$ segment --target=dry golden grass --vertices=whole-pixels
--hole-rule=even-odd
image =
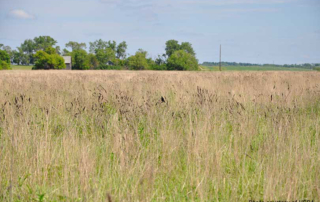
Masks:
[[[238,201],[259,200],[318,200],[320,196],[320,73],[314,72],[191,72],[69,71],[2,71],[0,78],[0,201],[174,201]]]

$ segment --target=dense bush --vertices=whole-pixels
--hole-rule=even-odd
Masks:
[[[198,70],[198,62],[196,58],[191,54],[183,50],[181,50],[174,52],[169,58],[167,64],[168,71],[169,70]]]
[[[7,63],[7,62],[0,60],[0,70],[11,70],[10,64]]]
[[[4,50],[0,50],[0,61],[3,61],[9,64],[10,64],[10,58],[9,54],[5,51]]]
[[[64,62],[64,60],[60,55],[56,54],[55,49],[54,49],[50,47],[43,51],[41,50],[36,53],[34,57],[35,57],[36,61],[34,66],[33,69],[62,69],[66,68],[66,66]]]
[[[128,65],[130,69],[135,70],[144,70],[149,68],[148,62],[146,58],[146,55],[147,53],[141,50],[138,50],[135,55],[128,58]]]
[[[75,50],[71,53],[72,59],[72,69],[81,70],[86,70],[90,69],[89,59],[86,51],[81,49],[77,49],[79,50]]]
[[[100,49],[96,51],[96,57],[100,64],[105,64],[109,62],[109,61],[113,61],[116,58],[115,53],[111,48],[106,48],[108,49]]]
[[[91,53],[87,55],[87,59],[89,64],[90,69],[95,69],[99,66],[99,62],[94,54]]]
[[[318,67],[314,67],[314,70],[319,71],[320,71],[320,67],[316,66]]]
[[[0,50],[0,70],[8,70],[12,69],[10,67],[10,58],[9,54],[5,51],[4,50]]]

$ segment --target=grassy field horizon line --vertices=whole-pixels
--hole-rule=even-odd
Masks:
[[[264,66],[222,66],[222,71],[313,71],[312,69],[284,67]],[[11,65],[12,70],[32,70],[33,65]],[[219,71],[219,67],[217,66],[207,66],[199,65],[199,71]]]
[[[222,71],[313,71],[312,69],[298,68],[288,67],[284,67],[266,66],[222,66]],[[208,66],[200,65],[201,70],[204,71],[219,71],[219,66]]]

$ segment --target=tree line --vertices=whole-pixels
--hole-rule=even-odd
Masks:
[[[33,65],[33,69],[62,69],[66,68],[63,57],[62,56],[72,56],[72,69],[82,70],[95,69],[119,69],[142,70],[198,70],[198,61],[196,58],[196,54],[192,46],[189,42],[184,42],[180,43],[175,40],[170,40],[166,42],[165,53],[154,58],[150,57],[147,51],[141,49],[137,50],[135,54],[130,56],[127,52],[128,45],[125,41],[118,43],[115,41],[105,41],[101,39],[89,43],[89,48],[86,43],[71,41],[65,44],[65,48],[61,49],[61,47],[56,45],[57,41],[49,36],[40,36],[33,39],[26,39],[16,50],[12,50],[11,47],[0,44],[0,56],[1,61],[0,65],[10,69],[10,63],[20,65]],[[88,47],[90,51],[86,51]]]
[[[260,67],[266,66],[279,67],[296,68],[314,69],[316,68],[314,67],[320,67],[320,63],[316,63],[310,64],[311,63],[297,64],[286,64],[282,65],[276,64],[262,64],[250,63],[246,63],[228,62],[221,62],[221,65],[224,66],[262,66]],[[202,65],[205,66],[219,66],[219,62],[203,62]]]

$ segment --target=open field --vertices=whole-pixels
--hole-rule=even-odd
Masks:
[[[222,69],[224,71],[311,71],[313,70],[302,68],[291,68],[283,67],[265,66],[223,66]],[[212,71],[219,71],[219,66],[201,66],[202,71],[203,70]]]
[[[12,70],[32,70],[32,65],[28,66],[22,65],[11,65]]]
[[[316,200],[320,198],[320,72],[166,72],[144,71],[1,71],[0,79],[0,201],[53,201],[233,201],[268,200]]]

